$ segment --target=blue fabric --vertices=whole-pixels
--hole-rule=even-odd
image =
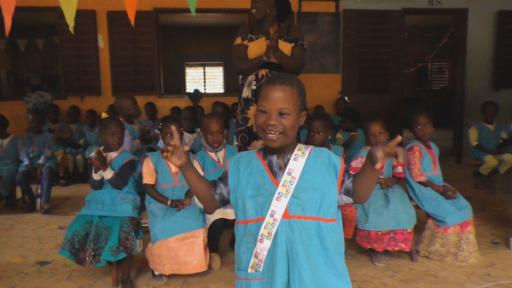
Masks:
[[[85,151],[84,156],[87,158],[93,153],[101,146],[98,133],[98,128],[90,129],[89,127],[85,127],[84,132],[84,141]]]
[[[226,144],[224,158],[221,166],[218,162],[211,158],[204,148],[199,151],[195,156],[195,159],[201,166],[203,168],[204,176],[208,181],[217,180],[223,174],[226,169],[231,158],[235,156],[237,151],[234,147],[235,146],[227,145]]]
[[[410,202],[406,193],[399,184],[386,189],[381,188],[377,183],[369,199],[363,204],[356,204],[357,212],[357,227],[364,230],[379,231],[383,231],[407,229],[412,229],[416,223],[416,213]],[[393,175],[393,160],[388,160],[385,165],[383,173],[383,178],[391,178]],[[362,149],[356,157],[356,159],[360,157],[366,159],[369,149]]]
[[[69,126],[72,131],[72,136],[70,140],[66,144],[66,148],[65,150],[67,155],[75,155],[82,154],[84,153],[84,149],[82,143],[84,142],[85,132],[85,126],[82,122],[78,122],[74,124],[70,124]],[[78,147],[81,146],[83,147]]]
[[[431,216],[438,225],[443,226],[450,226],[462,223],[473,217],[472,207],[460,193],[459,193],[455,199],[448,200],[438,193],[427,187],[421,185],[414,180],[409,169],[406,169],[406,181],[409,193],[414,200],[425,212]],[[434,167],[434,163],[425,146],[417,140],[413,140],[405,147],[408,149],[414,146],[418,146],[422,150],[423,156],[421,164],[422,169],[428,180],[437,185],[445,185],[439,161],[439,149],[434,143],[430,142],[430,144],[433,149],[438,167]]]
[[[354,158],[365,145],[366,137],[364,131],[358,127],[357,131],[357,135],[353,142],[351,143],[349,147],[346,147],[345,154],[345,163],[351,163]],[[345,131],[343,131],[343,137],[346,142],[349,137],[350,137],[350,133]]]
[[[205,227],[205,219],[203,211],[195,203],[180,211],[162,204],[154,199],[148,193],[145,200],[150,230],[151,243],[153,243]],[[167,162],[163,157],[160,151],[156,152],[148,153],[148,157],[152,162],[157,174],[157,182],[155,186],[156,190],[170,199],[181,200],[185,199],[185,195],[189,188],[181,172],[177,174],[173,175]]]
[[[18,169],[19,163],[19,156],[20,142],[18,137],[14,136],[10,136],[11,138],[9,142],[5,148],[0,148],[0,195],[5,197],[9,195],[14,191],[16,174]]]
[[[55,147],[55,143],[53,135],[45,132],[38,134],[34,134],[30,132],[23,136],[21,142],[20,159],[22,163],[21,164],[19,169],[24,170],[29,169],[30,166],[41,165],[41,166],[46,165],[55,166],[56,164],[55,158],[53,156],[54,149]]]
[[[329,149],[336,155],[340,157],[342,157],[344,154],[344,148],[341,146],[334,145],[330,145]]]
[[[482,122],[479,122],[472,126],[477,129],[478,133],[478,141],[480,145],[487,149],[492,150],[496,150],[501,141],[501,134],[505,127],[499,124],[496,124],[496,129],[492,130],[488,127]],[[488,155],[488,154],[474,147],[472,149],[472,157],[479,160],[483,160],[484,157]]]
[[[140,199],[137,192],[136,177],[135,172],[130,178],[126,186],[121,190],[113,188],[108,181],[104,181],[102,189],[94,190],[88,194],[85,200],[85,205],[78,214],[87,215],[114,216],[137,217],[140,204]],[[128,152],[123,151],[110,163],[110,167],[116,172],[127,162],[136,160],[135,156]]]
[[[352,287],[344,258],[344,245],[341,214],[338,208],[338,178],[341,173],[341,159],[325,148],[314,148],[307,161],[288,206],[288,214],[332,219],[333,222],[295,219],[283,219],[275,235],[262,272],[254,273],[247,273],[250,260],[262,222],[257,221],[247,224],[236,223],[235,232],[236,237],[235,258],[236,288],[275,287],[305,288],[318,287]],[[255,151],[249,151],[238,154],[231,160],[229,168],[229,184],[231,191],[231,201],[238,221],[265,217],[277,188],[266,171],[265,167]]]
[[[89,267],[104,267],[107,263],[117,262],[127,257],[138,253],[138,240],[142,241],[143,236],[143,232],[140,228],[140,222],[137,218],[127,217],[104,216],[90,215],[77,215],[67,229],[63,244],[59,252],[60,255],[65,257],[79,265]]]

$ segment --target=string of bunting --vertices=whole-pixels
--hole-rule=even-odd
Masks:
[[[447,33],[439,44],[423,61],[408,69],[404,70],[404,73],[409,73],[413,72],[417,70],[423,66],[427,65],[440,50],[448,41],[453,32],[452,30],[451,30],[447,32]]]
[[[78,4],[78,0],[59,0],[59,3],[62,10],[69,29],[70,33],[74,34],[75,20]],[[12,18],[14,14],[16,5],[16,0],[0,0],[0,5],[4,21],[4,29],[6,37],[9,37],[11,30],[12,22]],[[133,28],[135,26],[135,20],[136,16],[137,4],[138,0],[123,0],[126,11],[130,22]],[[187,0],[188,7],[192,15],[196,15],[197,3],[198,0]]]

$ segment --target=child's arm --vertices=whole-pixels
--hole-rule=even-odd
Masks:
[[[172,143],[167,152],[164,154],[171,163],[180,169],[190,188],[190,192],[203,204],[205,212],[209,214],[213,213],[217,209],[222,205],[215,199],[214,192],[214,187],[203,177],[198,172],[193,165],[189,157],[189,147],[181,144],[181,138],[175,127],[172,125],[172,130],[173,138]]]
[[[355,193],[353,198],[355,203],[365,203],[369,198],[373,190],[379,179],[380,174],[380,170],[388,158],[396,157],[397,151],[397,146],[402,140],[401,136],[397,136],[385,146],[378,146],[374,147],[369,151],[368,156],[363,166],[358,174],[354,176],[353,184]]]
[[[144,187],[147,194],[155,200],[168,207],[173,208],[182,208],[184,205],[185,200],[171,200],[173,199],[167,197],[160,193],[155,189],[155,185],[149,184],[144,184]]]

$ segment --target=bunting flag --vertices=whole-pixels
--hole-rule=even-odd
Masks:
[[[22,52],[24,52],[28,43],[28,40],[24,39],[17,39],[18,46]]]
[[[2,11],[4,21],[5,33],[6,37],[8,37],[11,31],[12,19],[15,9],[16,4],[16,0],[0,0],[0,4]]]
[[[59,0],[60,5],[62,10],[65,17],[65,19],[68,25],[69,30],[71,34],[74,34],[75,21],[76,11],[77,13],[78,0]]]
[[[137,0],[124,0],[125,8],[130,22],[133,28],[135,25],[135,20],[137,5]]]
[[[190,11],[192,15],[195,15],[196,13],[197,4],[197,0],[187,0]]]
[[[42,51],[44,49],[45,43],[45,39],[41,38],[37,38],[36,40],[35,38],[36,47],[37,45],[38,49]]]

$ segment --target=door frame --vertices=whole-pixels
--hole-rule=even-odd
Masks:
[[[460,164],[463,154],[465,130],[464,124],[465,114],[465,109],[466,69],[467,40],[468,16],[468,8],[450,8],[446,9],[442,8],[438,9],[424,8],[402,8],[405,26],[405,17],[409,15],[446,15],[453,16],[454,21],[453,24],[456,50],[454,60],[453,74],[454,88],[453,106],[454,110],[452,121],[452,125],[453,137],[452,141],[456,162]]]

